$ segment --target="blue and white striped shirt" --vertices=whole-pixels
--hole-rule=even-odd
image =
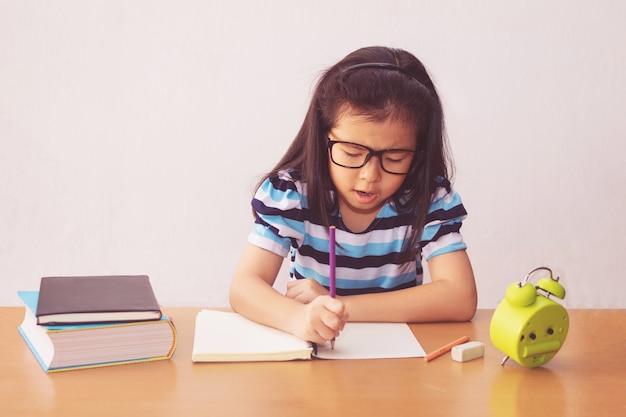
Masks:
[[[336,227],[336,286],[338,295],[346,295],[389,291],[421,285],[423,277],[422,259],[428,260],[434,256],[467,248],[459,231],[467,213],[458,194],[442,186],[434,193],[415,260],[403,258],[402,251],[405,240],[411,234],[413,218],[410,214],[399,214],[392,203],[385,204],[370,227],[362,233],[354,233],[348,230],[338,217]],[[308,208],[305,185],[283,170],[278,175],[264,181],[251,202],[257,218],[249,239],[250,243],[284,257],[290,255],[290,274],[292,278],[315,278],[321,285],[329,287],[329,251],[328,230]]]

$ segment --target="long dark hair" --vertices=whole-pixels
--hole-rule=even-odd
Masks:
[[[407,124],[415,129],[417,150],[414,167],[406,177],[402,185],[392,198],[397,210],[402,213],[413,213],[415,217],[412,236],[407,242],[407,249],[414,250],[419,241],[433,193],[440,182],[439,178],[450,179],[452,165],[447,149],[442,107],[437,91],[423,64],[413,55],[401,49],[374,46],[356,50],[322,73],[318,81],[302,126],[285,154],[271,171],[265,175],[262,181],[282,170],[293,169],[299,171],[301,181],[306,184],[309,209],[319,216],[321,222],[329,227],[331,214],[337,211],[337,203],[328,167],[327,135],[342,113],[348,108],[351,114],[367,117],[373,121],[383,121],[389,118]]]

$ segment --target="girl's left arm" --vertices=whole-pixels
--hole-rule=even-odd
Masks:
[[[465,250],[461,250],[435,256],[428,261],[428,266],[431,282],[412,288],[382,293],[358,295],[341,297],[350,315],[350,321],[409,322],[468,321],[475,315],[477,304],[477,293],[474,276],[470,260]]]

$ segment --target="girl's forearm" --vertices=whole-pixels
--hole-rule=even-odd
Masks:
[[[301,304],[293,300],[287,298],[278,292],[271,286],[259,278],[249,278],[245,279],[245,285],[239,285],[235,276],[230,293],[230,302],[232,309],[245,317],[265,325],[289,332],[293,334],[293,326],[290,319],[294,316],[296,309],[301,308]]]
[[[477,301],[477,294],[474,276],[470,261],[465,251],[457,251],[434,257],[428,262],[428,266],[432,282],[415,287],[391,292],[360,295],[347,297],[343,299],[352,321],[426,322],[449,321],[468,321],[475,315]]]
[[[449,282],[439,281],[412,288],[384,293],[369,294],[341,297],[350,315],[350,321],[408,322],[469,321],[476,312],[476,293],[470,289],[462,290],[452,288]]]

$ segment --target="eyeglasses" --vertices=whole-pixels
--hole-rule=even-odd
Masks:
[[[360,168],[366,165],[372,156],[377,156],[381,167],[384,171],[391,174],[404,175],[408,174],[413,169],[416,151],[404,149],[387,149],[376,151],[368,147],[358,144],[350,142],[336,141],[329,138],[327,146],[330,151],[330,156],[333,163],[339,166],[347,168]]]

